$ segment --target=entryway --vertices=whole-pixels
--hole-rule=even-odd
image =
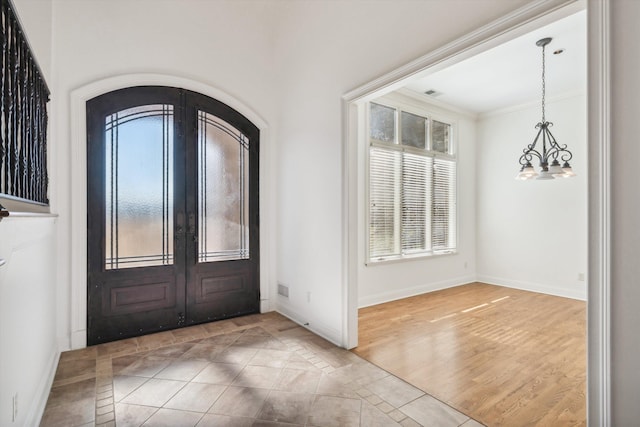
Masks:
[[[259,131],[247,118],[223,103],[199,93],[173,87],[143,86],[116,90],[87,101],[87,246],[88,320],[87,341],[89,345],[251,313],[259,312],[259,244],[258,175]]]

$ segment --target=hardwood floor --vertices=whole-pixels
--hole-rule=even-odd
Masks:
[[[479,283],[474,283],[366,308],[359,309],[359,345],[353,352],[488,426],[586,426],[586,302]]]

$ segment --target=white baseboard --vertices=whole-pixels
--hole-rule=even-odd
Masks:
[[[54,379],[60,356],[60,352],[56,349],[52,349],[52,353],[47,366],[47,375],[43,375],[42,379],[36,391],[34,398],[28,410],[25,421],[25,426],[38,426],[40,424]]]
[[[278,300],[275,311],[276,311],[286,317],[314,333],[336,345],[336,346],[343,347],[341,340],[342,335],[340,331],[330,327],[308,315],[303,315],[290,307],[290,306]]]
[[[534,292],[557,296],[579,300],[586,301],[587,299],[587,286],[586,281],[583,289],[567,289],[536,283],[483,275],[478,275],[476,281],[489,284],[507,287]]]
[[[80,330],[72,332],[71,337],[71,350],[81,349],[87,347],[87,330]]]
[[[434,291],[462,285],[465,284],[476,281],[476,277],[472,275],[469,275],[443,281],[425,284],[409,288],[398,289],[391,291],[380,293],[359,298],[358,303],[359,308],[362,308],[410,297]]]

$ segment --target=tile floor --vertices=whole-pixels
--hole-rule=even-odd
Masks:
[[[104,344],[62,354],[40,426],[171,426],[327,426],[385,426],[475,427],[481,424],[348,351],[337,347],[276,313],[269,313],[233,319]]]

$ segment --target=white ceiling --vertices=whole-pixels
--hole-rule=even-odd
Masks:
[[[428,99],[424,92],[431,89],[440,94],[435,99],[465,110],[476,113],[485,113],[538,100],[541,96],[541,48],[535,45],[537,40],[547,37],[554,38],[546,47],[546,93],[548,98],[574,92],[584,92],[586,88],[586,11],[580,11],[470,58],[409,83],[406,88],[419,93]],[[552,53],[558,49],[564,49],[563,53],[556,55]]]

